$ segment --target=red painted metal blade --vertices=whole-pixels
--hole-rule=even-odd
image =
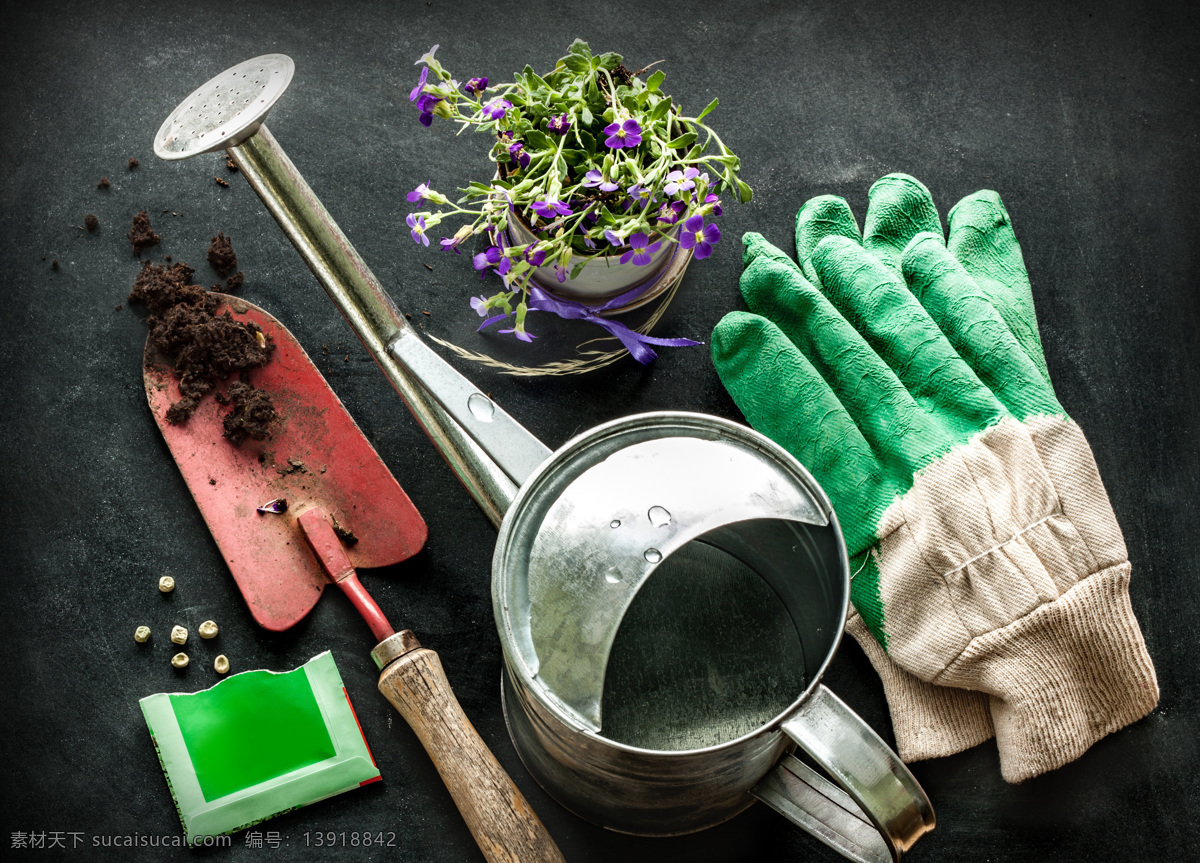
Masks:
[[[187,422],[173,425],[165,419],[167,408],[180,398],[176,377],[147,340],[144,377],[149,406],[199,508],[257,622],[269,630],[283,631],[306,617],[329,582],[297,524],[297,518],[310,506],[319,506],[359,541],[344,548],[355,569],[395,564],[418,552],[427,538],[426,525],[412,503],[294,337],[276,319],[257,306],[232,296],[217,294],[235,319],[256,323],[277,346],[267,365],[249,372],[248,382],[269,392],[280,418],[270,437],[262,442],[248,439],[236,447],[221,435],[227,409],[207,395]],[[257,507],[275,498],[286,498],[289,509],[283,514],[258,513]]]

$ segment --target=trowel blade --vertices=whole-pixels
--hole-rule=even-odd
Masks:
[[[280,322],[259,307],[233,296],[215,294],[222,302],[217,314],[230,311],[235,320],[254,322],[276,346],[271,361],[248,372],[248,383],[269,393],[279,417],[266,441],[246,440],[238,447],[221,435],[226,410],[210,395],[202,399],[193,415],[183,424],[168,423],[166,410],[181,397],[175,375],[148,338],[144,358],[144,382],[150,409],[190,490],[256,621],[268,630],[286,630],[304,618],[316,603],[328,581],[295,522],[308,506],[320,506],[357,540],[345,549],[355,569],[396,564],[421,550],[428,532],[419,513],[298,342]],[[284,513],[260,513],[257,507],[279,497],[289,504]]]

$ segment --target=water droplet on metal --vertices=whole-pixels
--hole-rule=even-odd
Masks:
[[[477,392],[470,395],[467,402],[467,406],[474,417],[481,422],[490,422],[494,419],[495,407],[493,402],[485,396]]]
[[[648,517],[651,523],[656,527],[660,528],[670,524],[672,517],[669,511],[660,506],[652,506],[648,512]]]
[[[661,552],[655,548],[647,548],[644,553],[644,558],[651,563],[657,563],[661,561],[663,557]]]
[[[605,574],[605,580],[610,584],[616,584],[620,583],[621,579],[617,576],[611,573]]]
[[[621,521],[619,519],[615,519],[610,522],[610,528],[616,529],[621,525]]]

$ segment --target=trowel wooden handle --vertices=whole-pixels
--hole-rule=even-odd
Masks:
[[[377,685],[413,729],[433,761],[468,826],[489,863],[563,863],[563,856],[535,813],[468,720],[451,689],[437,654],[422,646],[401,656],[383,668]]]

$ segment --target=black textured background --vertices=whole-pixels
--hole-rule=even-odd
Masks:
[[[741,159],[756,201],[727,208],[715,256],[694,267],[657,333],[706,339],[721,314],[738,306],[739,235],[753,229],[786,247],[796,209],[812,194],[843,194],[861,217],[872,181],[900,169],[925,181],[942,210],[981,186],[999,190],[1009,208],[1031,274],[1049,366],[1062,401],[1090,438],[1134,561],[1133,602],[1160,678],[1162,702],[1150,717],[1100,742],[1078,762],[1016,787],[1001,781],[994,744],[912,768],[937,807],[938,829],[916,847],[912,860],[1183,860],[1197,857],[1198,612],[1197,295],[1197,11],[1180,3],[647,3],[260,2],[3,3],[0,220],[3,288],[0,316],[0,527],[3,784],[0,847],[9,849],[12,832],[176,835],[180,830],[136,701],[151,692],[204,688],[216,679],[201,655],[182,679],[167,666],[166,629],[215,617],[234,668],[291,668],[326,648],[333,651],[386,780],[263,824],[287,837],[287,847],[201,852],[15,850],[8,859],[268,859],[450,861],[482,859],[417,740],[375,690],[368,633],[342,598],[330,593],[293,633],[269,636],[253,623],[146,407],[139,371],[145,327],[124,302],[138,265],[123,235],[135,213],[146,208],[164,241],[151,254],[190,261],[211,282],[202,254],[217,230],[232,236],[247,279],[242,295],[276,315],[306,347],[430,524],[429,547],[411,562],[364,578],[383,608],[439,651],[463,707],[545,821],[570,861],[799,861],[836,859],[832,853],[761,806],[703,834],[663,841],[608,834],[563,811],[527,777],[506,736],[499,705],[500,654],[489,606],[489,563],[494,533],[436,455],[251,190],[211,155],[170,165],[153,158],[150,140],[167,113],[192,89],[227,66],[267,51],[293,56],[297,75],[268,125],[395,299],[430,331],[476,349],[496,351],[499,336],[476,337],[467,298],[477,287],[468,260],[413,246],[404,227],[405,193],[424,180],[445,191],[486,173],[483,141],[419,126],[407,100],[417,57],[435,43],[455,76],[503,79],[527,62],[543,70],[578,36],[626,56],[631,68],[662,59],[667,91],[691,110],[721,96],[712,122]],[[592,376],[530,382],[458,365],[552,447],[592,424],[636,410],[679,408],[741,418],[717,380],[705,348],[667,350],[651,370],[627,360]],[[847,642],[826,681],[890,740],[882,689],[857,646]],[[303,848],[305,831],[395,831],[390,852]],[[157,647],[142,650],[129,636],[142,621],[156,627]],[[165,601],[154,586],[164,572],[180,585]],[[90,211],[102,221],[95,235],[76,228]]]

